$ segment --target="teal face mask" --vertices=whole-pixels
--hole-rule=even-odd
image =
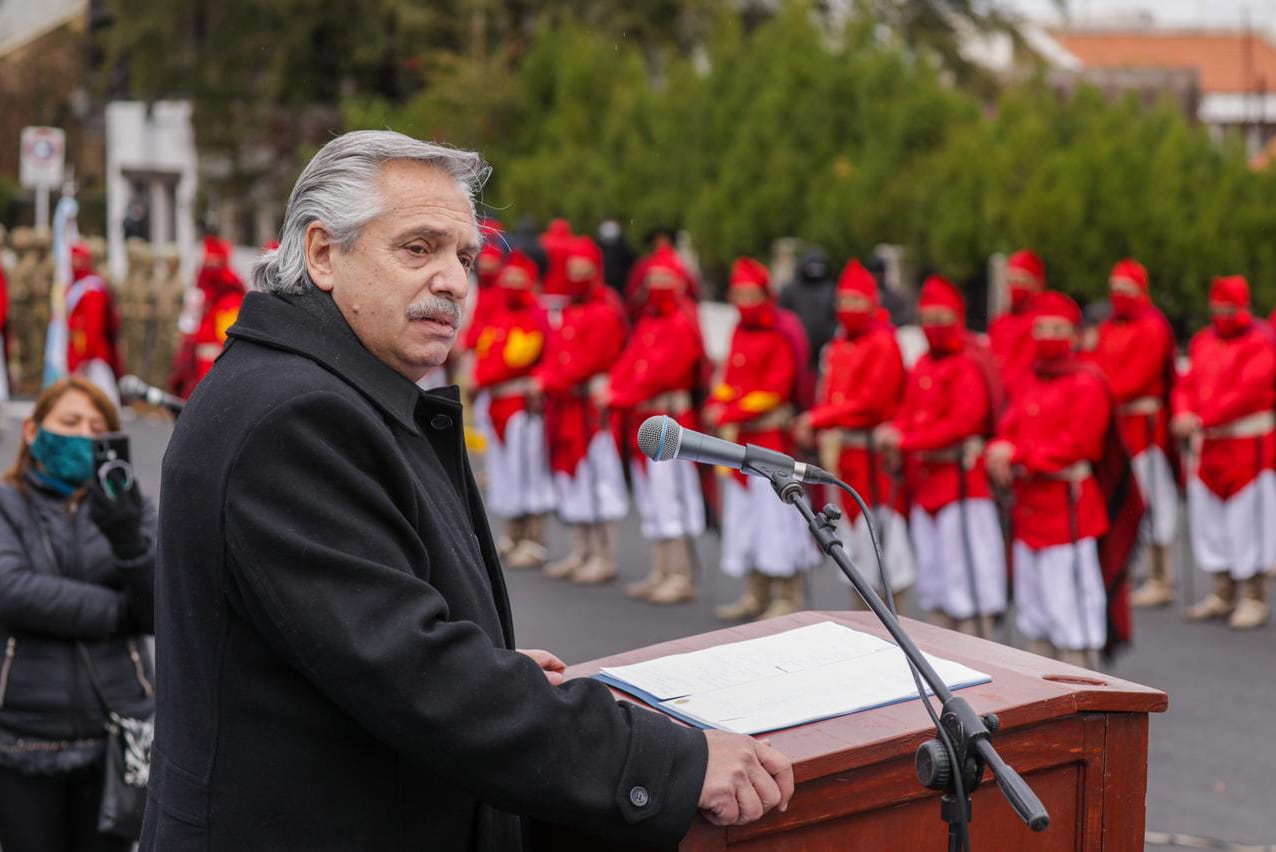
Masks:
[[[62,435],[48,431],[41,427],[30,448],[31,454],[46,475],[76,489],[88,482],[94,474],[93,444],[91,439],[80,436]]]

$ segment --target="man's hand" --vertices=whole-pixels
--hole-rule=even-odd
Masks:
[[[1174,416],[1170,424],[1170,430],[1177,438],[1184,439],[1192,437],[1201,427],[1201,423],[1200,419],[1196,414],[1189,412],[1183,412]]]
[[[533,377],[530,381],[528,391],[525,397],[527,407],[529,411],[534,414],[542,413],[544,409],[544,390],[539,380]]]
[[[808,414],[802,414],[796,421],[794,427],[794,435],[796,443],[801,447],[809,449],[814,446],[815,441],[813,428]]]
[[[555,655],[547,651],[536,649],[518,649],[518,653],[523,654],[531,659],[541,668],[550,684],[554,686],[561,684],[564,680],[565,663]]]
[[[899,472],[902,468],[902,456],[899,449],[902,438],[900,431],[892,424],[886,423],[874,429],[873,438],[874,442],[880,451],[888,471],[894,474]]]
[[[986,468],[988,474],[995,484],[1004,488],[1009,488],[1013,481],[1013,473],[1011,462],[1015,452],[1015,446],[1006,440],[997,440],[988,445],[985,456]]]
[[[742,825],[756,820],[777,806],[783,811],[787,809],[794,790],[793,770],[789,759],[771,746],[769,740],[757,740],[747,736],[715,730],[705,731],[708,748],[708,763],[698,806],[705,818],[711,823],[719,826]]]

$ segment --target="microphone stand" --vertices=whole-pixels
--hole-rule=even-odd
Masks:
[[[1000,757],[990,741],[999,724],[995,714],[980,717],[964,698],[954,696],[890,611],[852,563],[834,529],[842,511],[831,503],[818,513],[811,507],[800,479],[806,466],[788,470],[748,444],[743,469],[767,478],[780,499],[798,509],[823,553],[833,560],[894,639],[914,670],[942,702],[939,737],[921,744],[914,759],[920,784],[928,788],[941,791],[941,816],[949,825],[949,850],[962,849],[961,825],[970,823],[971,795],[981,780],[985,766],[990,768],[1002,793],[1019,816],[1035,833],[1047,829],[1050,815],[1024,779]],[[929,704],[928,696],[920,695],[921,700]]]

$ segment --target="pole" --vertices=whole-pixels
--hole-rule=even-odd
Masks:
[[[34,222],[37,229],[49,230],[50,225],[49,202],[50,192],[49,187],[45,185],[40,185],[35,190],[35,217]]]

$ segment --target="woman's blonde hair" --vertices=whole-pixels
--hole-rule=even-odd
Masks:
[[[106,421],[109,431],[121,431],[121,422],[117,408],[106,394],[92,382],[80,376],[72,375],[55,382],[43,391],[36,402],[31,417],[38,424],[42,424],[59,401],[69,392],[76,391],[83,393]],[[20,440],[18,453],[14,463],[4,476],[4,481],[9,484],[21,488],[25,474],[35,463],[25,440]]]

